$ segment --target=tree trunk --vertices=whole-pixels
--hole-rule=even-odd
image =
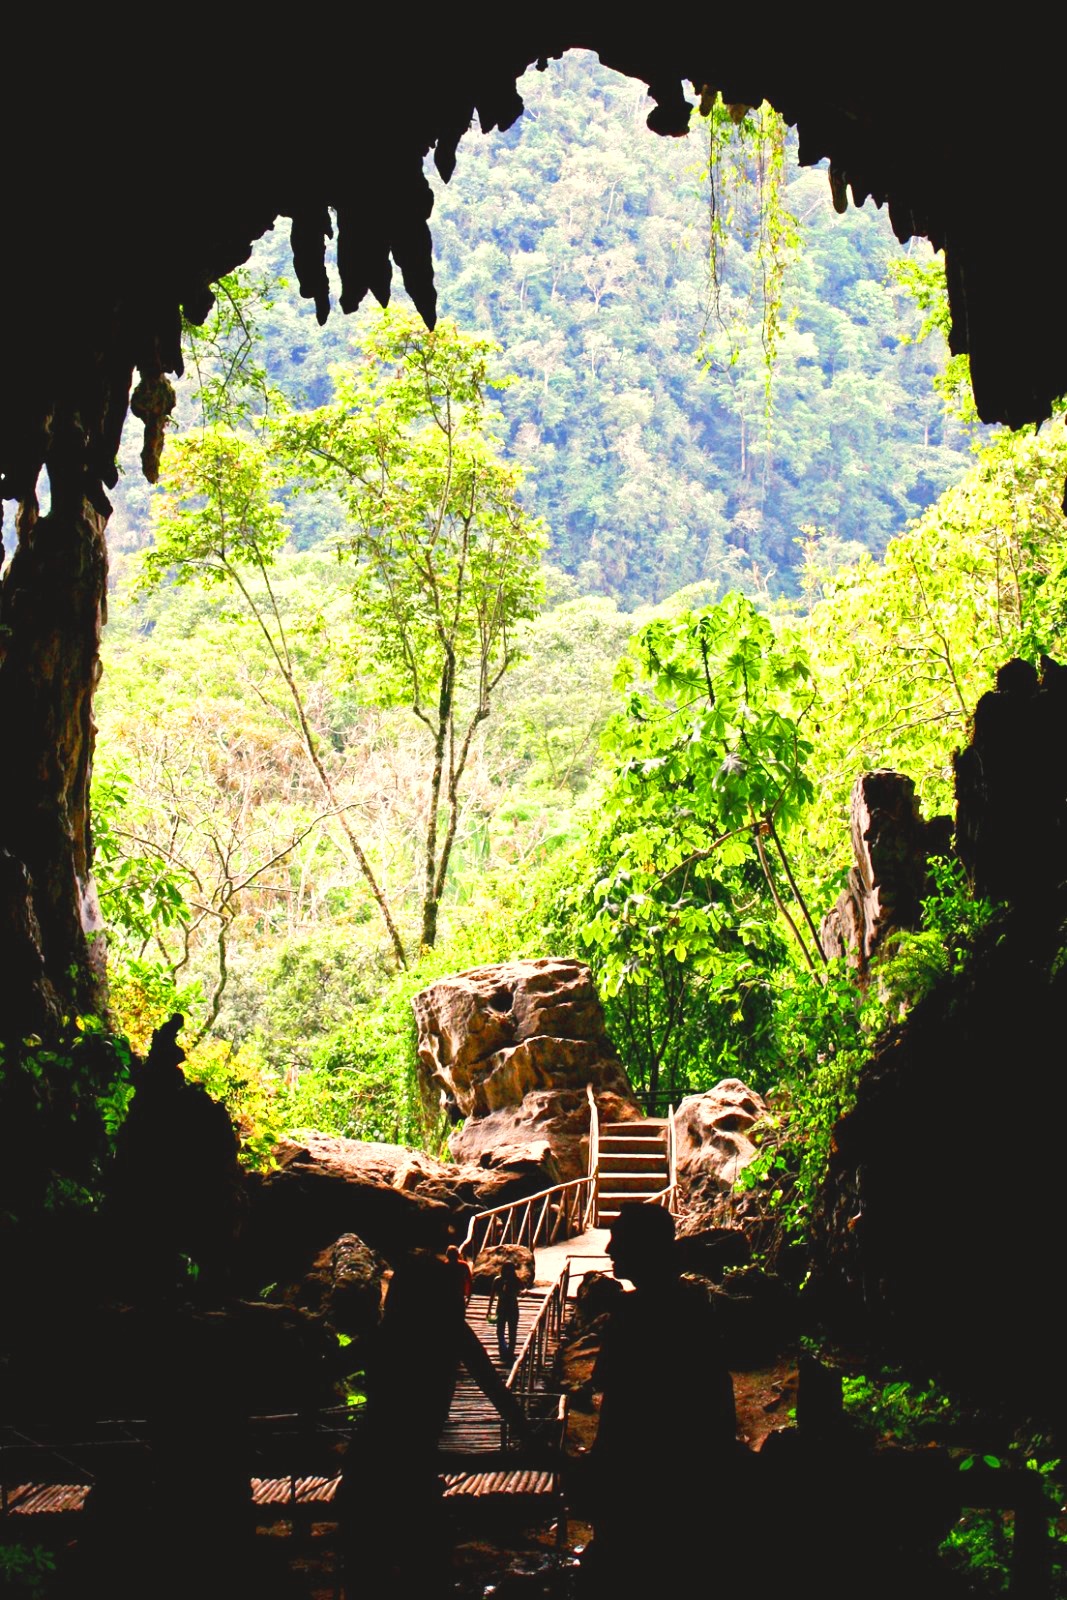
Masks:
[[[106,517],[85,498],[83,468],[75,456],[68,472],[51,460],[52,508],[40,519],[33,504],[22,508],[17,549],[0,586],[0,750],[4,764],[0,795],[0,934],[6,950],[0,978],[0,1037],[52,1036],[65,1015],[103,1011],[106,1004],[105,945],[101,912],[91,872],[92,845],[89,796],[95,729],[92,717],[93,694],[100,675],[99,642],[106,615]]]

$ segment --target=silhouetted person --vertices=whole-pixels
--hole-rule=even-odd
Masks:
[[[473,1274],[470,1265],[462,1255],[458,1246],[450,1243],[446,1251],[446,1260],[457,1277],[465,1304],[470,1298],[473,1287]]]
[[[496,1334],[500,1361],[506,1365],[513,1363],[518,1338],[520,1283],[514,1263],[505,1262],[493,1285],[486,1311],[486,1319],[490,1321],[494,1303],[497,1310]]]
[[[616,1276],[634,1284],[612,1313],[593,1375],[593,1387],[602,1394],[598,1435],[589,1459],[595,1539],[582,1564],[586,1592],[605,1596],[634,1591],[639,1583],[662,1577],[666,1549],[673,1592],[684,1592],[686,1579],[722,1582],[725,1551],[734,1535],[728,1510],[738,1451],[732,1381],[723,1359],[713,1310],[703,1286],[681,1280],[676,1263],[673,1217],[664,1208],[631,1202],[622,1206],[608,1245]]]
[[[388,1288],[382,1320],[367,1365],[368,1402],[346,1457],[338,1508],[345,1550],[346,1595],[375,1595],[400,1582],[422,1597],[447,1592],[448,1551],[439,1482],[438,1441],[447,1420],[460,1361],[520,1434],[525,1423],[517,1403],[504,1387],[480,1341],[466,1322],[462,1280],[451,1261],[427,1254],[411,1256],[397,1267]]]

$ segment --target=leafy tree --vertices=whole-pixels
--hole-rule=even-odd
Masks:
[[[539,564],[545,539],[539,523],[525,512],[519,497],[520,471],[505,462],[489,429],[497,419],[488,395],[508,382],[488,371],[493,344],[463,335],[447,320],[429,332],[417,317],[386,312],[360,346],[354,366],[336,373],[336,399],[326,407],[288,419],[281,437],[294,462],[315,487],[335,489],[342,501],[348,529],[341,549],[354,568],[353,604],[361,645],[373,656],[377,693],[385,703],[406,704],[430,734],[432,758],[427,790],[421,872],[421,944],[432,949],[460,815],[461,790],[476,730],[490,714],[493,693],[517,657],[516,623],[534,616],[543,595]]]
[[[239,600],[243,614],[267,649],[285,716],[318,783],[329,815],[336,818],[355,863],[375,899],[399,963],[405,963],[405,949],[384,890],[339,798],[330,756],[314,726],[295,642],[271,574],[287,534],[278,497],[286,482],[285,464],[258,439],[222,423],[211,423],[175,442],[166,467],[167,495],[157,511],[155,546],[143,556],[142,585],[150,588],[168,580],[181,584],[196,581],[208,587],[224,587]],[[299,626],[315,625],[316,619],[304,617]],[[228,905],[232,889],[222,895]]]
[[[782,836],[813,796],[805,765],[811,746],[801,733],[800,720],[783,709],[808,685],[809,667],[802,650],[779,643],[768,620],[736,592],[714,607],[649,624],[638,633],[616,679],[628,705],[608,726],[604,741],[614,769],[604,797],[602,847],[611,864],[594,891],[600,906],[584,928],[584,939],[599,952],[611,990],[656,980],[659,1044],[650,1063],[649,1090],[655,1093],[659,1067],[681,1018],[687,987],[675,981],[671,960],[725,991],[757,981],[780,917],[804,963],[814,972],[824,964],[813,922],[797,883]]]

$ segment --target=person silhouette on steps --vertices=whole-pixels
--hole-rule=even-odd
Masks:
[[[520,1284],[516,1268],[512,1262],[505,1262],[493,1285],[486,1311],[486,1320],[490,1320],[495,1303],[497,1311],[496,1328],[499,1358],[502,1363],[509,1366],[514,1360],[518,1336]]]

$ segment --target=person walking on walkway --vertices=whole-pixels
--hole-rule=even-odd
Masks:
[[[496,1328],[499,1357],[503,1364],[510,1365],[514,1360],[518,1334],[520,1282],[514,1264],[506,1261],[493,1285],[486,1311],[486,1319],[490,1320],[495,1303],[497,1310]]]
[[[473,1286],[473,1275],[471,1267],[462,1255],[458,1246],[454,1244],[449,1244],[446,1251],[446,1259],[455,1276],[465,1305],[470,1298]]]

